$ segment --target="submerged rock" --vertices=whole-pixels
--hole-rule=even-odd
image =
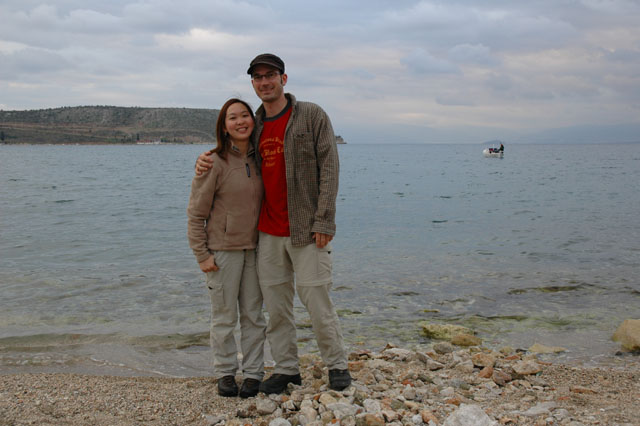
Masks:
[[[482,340],[479,338],[470,334],[465,333],[461,333],[456,335],[451,338],[451,343],[458,346],[478,346],[482,344]]]
[[[543,345],[538,343],[534,343],[529,349],[529,351],[533,353],[546,354],[565,352],[567,348],[559,347],[551,347]]]
[[[620,325],[612,337],[614,341],[621,343],[624,350],[631,351],[640,351],[640,319],[627,319]]]
[[[467,334],[472,335],[473,331],[465,327],[457,325],[449,324],[436,324],[422,323],[422,332],[426,337],[439,340],[446,340],[450,341],[455,335],[463,334]]]

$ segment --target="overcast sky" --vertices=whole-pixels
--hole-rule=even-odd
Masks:
[[[256,107],[260,104],[252,89],[246,69],[253,56],[269,51],[283,58],[289,78],[287,89],[299,99],[317,102],[330,114],[336,132],[349,141],[437,141],[500,137],[546,128],[591,124],[640,123],[640,0],[505,0],[389,1],[181,0],[0,0],[0,110],[31,109],[86,105],[218,108],[231,96],[240,96]]]

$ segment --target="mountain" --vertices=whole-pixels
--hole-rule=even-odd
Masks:
[[[0,111],[0,143],[87,143],[91,144],[148,142],[155,141],[178,143],[211,143],[215,141],[215,125],[219,111],[212,109],[120,107],[110,106],[82,106],[49,109],[18,111]]]

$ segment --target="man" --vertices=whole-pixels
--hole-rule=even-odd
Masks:
[[[283,92],[287,79],[284,62],[274,54],[260,54],[252,61],[248,70],[255,92],[262,102],[256,113],[255,141],[258,147],[258,161],[264,183],[265,193],[259,219],[258,270],[260,283],[269,320],[266,333],[276,365],[270,378],[261,383],[260,390],[265,393],[282,393],[289,383],[301,384],[293,306],[295,290],[311,317],[313,329],[323,361],[329,370],[329,385],[332,390],[343,390],[351,384],[339,321],[329,293],[332,284],[331,241],[335,233],[335,209],[338,186],[339,163],[335,136],[329,118],[319,106],[308,102],[298,102],[293,95]],[[205,153],[199,157],[196,167],[197,174],[209,167],[211,160]]]

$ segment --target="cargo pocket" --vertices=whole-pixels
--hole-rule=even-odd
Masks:
[[[331,281],[332,269],[332,252],[330,244],[328,244],[324,247],[318,249],[317,260],[317,279],[320,281]]]
[[[212,308],[217,311],[224,306],[224,287],[222,277],[221,269],[224,262],[224,252],[214,252],[214,261],[219,270],[206,273],[206,284],[210,296]]]

